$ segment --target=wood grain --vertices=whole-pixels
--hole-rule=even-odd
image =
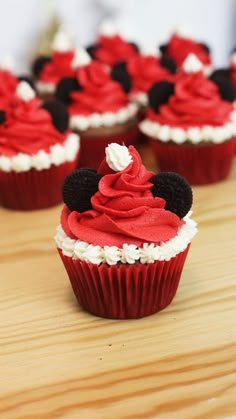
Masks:
[[[194,188],[194,217],[199,223],[199,232],[192,245],[182,277],[177,296],[169,307],[159,314],[143,319],[127,321],[119,321],[96,318],[83,311],[76,303],[64,270],[55,249],[53,237],[59,218],[61,207],[28,213],[0,209],[0,258],[0,343],[0,417],[4,419],[37,419],[60,418],[105,419],[157,418],[170,419],[217,419],[236,418],[236,217],[236,161],[229,180],[215,185]],[[152,168],[156,166],[147,149],[142,147],[143,160]]]

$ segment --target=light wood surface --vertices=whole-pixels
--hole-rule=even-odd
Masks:
[[[56,252],[53,238],[61,207],[28,213],[0,209],[0,301],[0,417],[4,419],[46,419],[50,418],[107,419],[155,418],[172,419],[219,419],[236,418],[236,162],[228,180],[215,185],[194,188],[194,218],[199,222],[199,232],[192,244],[176,297],[169,307],[160,313],[144,319],[125,321],[108,320],[95,317],[81,310],[74,299],[67,276]],[[144,149],[144,159],[151,167],[154,163]]]

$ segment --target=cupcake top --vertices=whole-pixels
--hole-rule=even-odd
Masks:
[[[37,57],[33,63],[32,68],[33,73],[37,80],[38,80],[36,85],[39,92],[46,91],[50,93],[54,92],[56,84],[58,83],[60,79],[66,76],[72,76],[74,73],[74,69],[72,64],[75,52],[70,40],[63,31],[59,31],[55,36],[52,46],[52,56],[42,56]]]
[[[129,100],[127,95],[122,88],[119,83],[113,80],[109,74],[100,63],[91,60],[89,56],[85,51],[82,50],[77,52],[77,58],[79,65],[75,70],[75,74],[73,78],[63,78],[57,87],[56,94],[57,98],[67,104],[69,112],[71,116],[71,127],[81,130],[85,130],[90,127],[111,126],[117,123],[122,123],[133,117],[136,113],[137,109],[135,105],[129,104]],[[82,52],[82,59],[79,58]]]
[[[146,134],[164,141],[172,140],[178,143],[189,141],[196,143],[203,141],[221,142],[232,137],[235,130],[235,116],[232,102],[233,98],[232,94],[228,90],[224,83],[207,79],[203,72],[203,66],[196,56],[190,54],[184,63],[183,68],[176,77],[174,83],[166,82],[156,83],[149,91],[149,100],[150,108],[147,114],[146,120],[141,123],[141,130]]]
[[[191,240],[196,231],[196,224],[187,216],[192,204],[192,192],[188,183],[179,175],[172,173],[161,173],[157,175],[145,168],[137,151],[133,146],[127,147],[112,143],[105,149],[106,155],[97,172],[92,169],[78,169],[70,174],[66,179],[63,188],[63,195],[65,204],[61,216],[61,225],[58,229],[56,238],[58,246],[69,256],[98,264],[105,262],[111,265],[119,262],[124,263],[134,263],[138,261],[145,263],[169,259],[184,249]]]
[[[131,57],[127,63],[123,61],[114,65],[111,71],[111,77],[115,80],[120,82],[128,93],[130,93],[132,99],[144,106],[148,104],[147,92],[156,81],[165,80],[172,80],[176,69],[175,63],[170,59],[161,59],[153,53],[143,53],[137,54],[133,57]]]
[[[173,33],[168,42],[160,47],[161,50],[164,56],[167,56],[175,60],[178,67],[180,67],[183,63],[189,54],[194,54],[205,67],[209,67],[212,63],[211,61],[210,50],[208,46],[204,43],[194,40],[186,29],[180,27]]]
[[[138,50],[137,46],[133,43],[127,41],[116,31],[111,22],[106,21],[101,24],[96,44],[92,46],[87,49],[93,58],[110,67],[116,63],[122,61],[128,61],[129,59],[137,54]]]
[[[48,101],[43,103],[36,97],[33,89],[24,80],[18,84],[15,94],[12,98],[8,106],[0,110],[0,169],[7,171],[13,170],[18,171],[28,170],[33,167],[38,169],[47,168],[52,164],[59,164],[64,161],[72,159],[71,153],[74,154],[78,145],[78,139],[76,135],[69,135],[68,126],[69,117],[66,109],[64,105],[56,101]],[[69,145],[72,149],[69,153]]]

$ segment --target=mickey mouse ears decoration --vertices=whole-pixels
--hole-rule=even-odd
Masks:
[[[131,83],[131,78],[127,70],[127,66],[125,61],[123,61],[115,64],[112,68],[110,75],[113,80],[118,82],[126,93],[129,93],[131,89],[132,81]]]
[[[154,197],[162,197],[166,202],[165,209],[170,211],[182,218],[188,213],[191,208],[193,199],[192,190],[187,181],[181,176],[175,173],[169,172],[162,172],[155,175],[149,181],[154,184],[151,190]],[[63,199],[68,208],[72,211],[82,212],[92,208],[91,201],[92,196],[98,191],[98,185],[102,176],[97,173],[95,169],[87,168],[81,168],[73,171],[66,177],[62,189]]]
[[[169,97],[174,93],[174,85],[172,82],[166,81],[161,81],[156,83],[152,86],[148,92],[148,96],[150,107],[156,112],[157,112],[160,106],[168,102]]]
[[[49,101],[45,101],[42,105],[42,108],[46,110],[50,113],[52,120],[52,122],[55,127],[58,131],[62,133],[66,131],[68,129],[69,121],[69,115],[65,105],[59,101],[55,100],[47,100]]]

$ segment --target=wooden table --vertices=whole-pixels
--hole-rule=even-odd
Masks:
[[[61,207],[28,213],[0,209],[1,254],[0,277],[1,321],[0,336],[1,350],[0,363],[0,417],[4,419],[46,419],[50,418],[107,419],[155,418],[172,419],[217,419],[236,418],[236,160],[229,180],[212,186],[194,188],[194,217],[199,223],[199,232],[192,244],[177,295],[171,305],[162,312],[147,318],[128,321],[119,321],[97,318],[83,311],[75,301],[65,272],[56,252],[53,238]],[[151,167],[154,163],[145,152],[144,158]]]

